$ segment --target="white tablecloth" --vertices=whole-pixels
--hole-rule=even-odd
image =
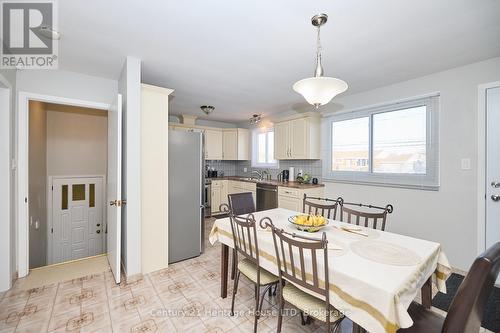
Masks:
[[[368,230],[369,237],[356,235],[334,227],[351,225],[330,219],[329,224],[318,233],[304,235],[321,237],[321,232],[325,231],[332,250],[329,250],[330,303],[338,309],[345,312],[346,316],[370,332],[394,332],[399,328],[408,328],[414,323],[406,310],[426,281],[432,276],[434,282],[440,291],[446,292],[445,282],[451,271],[449,263],[439,244],[437,243],[387,232]],[[414,257],[415,253],[420,259],[416,265],[395,265],[385,264],[364,258],[351,250],[351,243],[370,240],[389,243],[409,250]],[[278,274],[274,245],[271,232],[259,231],[258,238],[260,265],[274,274]],[[258,222],[264,217],[270,217],[275,226],[300,234],[288,221],[289,217],[300,213],[284,209],[278,208],[253,214]],[[234,248],[229,217],[215,221],[209,239],[212,244],[218,241]],[[336,250],[332,248],[342,248],[342,250]]]

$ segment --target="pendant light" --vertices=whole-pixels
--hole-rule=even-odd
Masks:
[[[314,77],[307,78],[297,81],[293,86],[294,91],[295,91],[303,96],[309,104],[313,105],[317,108],[328,103],[337,95],[347,90],[348,86],[345,81],[335,78],[322,76],[324,73],[321,61],[321,52],[320,29],[327,21],[328,17],[326,14],[320,14],[312,17],[311,21],[313,26],[317,27],[317,40],[316,63],[316,67]]]

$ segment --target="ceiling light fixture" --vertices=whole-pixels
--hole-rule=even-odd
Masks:
[[[306,78],[298,81],[293,85],[293,89],[304,97],[306,101],[317,108],[328,103],[337,95],[347,90],[348,86],[345,81],[335,78],[323,76],[324,72],[321,61],[321,52],[320,29],[327,21],[328,17],[326,14],[320,14],[312,17],[311,21],[313,26],[317,27],[317,40],[316,63],[316,67],[314,77]]]
[[[214,111],[215,107],[210,105],[206,106],[208,105],[204,105],[200,107],[201,110],[207,115],[208,115],[212,112]]]
[[[254,114],[249,120],[251,125],[255,125],[259,123],[262,119],[261,118],[262,115],[258,114]]]

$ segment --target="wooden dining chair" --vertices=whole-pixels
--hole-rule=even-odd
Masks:
[[[235,215],[230,211],[230,218],[235,250],[240,255],[244,258],[237,263],[237,270],[232,294],[231,315],[234,316],[234,308],[235,298],[237,291],[240,274],[242,274],[252,281],[255,287],[255,305],[254,328],[254,333],[257,333],[257,324],[262,308],[264,297],[269,290],[279,282],[279,278],[266,270],[260,267],[259,251],[258,242],[256,221],[253,214],[249,214],[245,217]],[[264,292],[260,294],[260,287],[264,287]]]
[[[256,209],[252,194],[251,192],[245,192],[243,193],[228,194],[228,202],[229,210],[235,215],[242,215],[251,213],[255,213]],[[233,249],[232,261],[231,266],[231,280],[235,278],[237,259],[237,254],[236,249]]]
[[[271,228],[272,232],[279,274],[279,301],[278,324],[277,333],[281,332],[285,302],[291,304],[299,309],[301,313],[326,323],[327,332],[331,332],[332,328],[337,331],[344,316],[329,303],[329,270],[328,253],[326,233],[322,233],[322,238],[318,239],[287,232],[274,226],[270,218],[266,217],[260,220],[260,228]],[[320,298],[311,295],[301,289],[308,290],[320,296]],[[322,260],[324,271],[318,269]]]
[[[303,200],[303,213],[312,215],[320,215],[328,219],[336,219],[337,215],[337,211],[339,207],[339,204],[343,198],[333,199],[314,197],[309,197],[304,193]]]
[[[409,328],[401,329],[396,332],[401,333],[466,333],[479,332],[486,304],[500,271],[500,242],[497,243],[476,258],[469,272],[461,284],[451,304],[446,317],[444,318],[433,312],[414,302],[410,306],[408,312],[415,323]]]
[[[393,207],[390,203],[384,207],[382,207],[357,203],[344,202],[342,198],[339,198],[340,212],[340,221],[350,223],[384,231],[386,226],[387,215],[393,212]],[[355,207],[366,208],[363,210],[355,209],[350,207]]]

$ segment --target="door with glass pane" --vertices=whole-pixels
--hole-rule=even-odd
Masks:
[[[97,255],[103,253],[105,248],[103,235],[105,232],[105,228],[103,218],[103,177],[61,178],[52,178],[52,212],[50,241],[51,253],[49,260],[49,264],[58,263]]]

